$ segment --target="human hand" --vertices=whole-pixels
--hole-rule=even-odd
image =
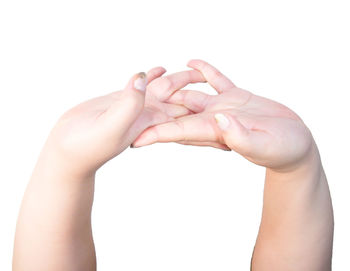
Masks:
[[[115,92],[86,101],[70,110],[63,115],[53,129],[44,148],[43,154],[46,160],[54,159],[53,163],[63,169],[67,173],[74,176],[90,176],[103,164],[120,153],[130,145],[142,131],[148,127],[191,113],[184,105],[169,104],[164,102],[172,93],[190,83],[206,82],[200,72],[192,70],[180,72],[167,76],[161,77],[165,72],[165,68],[159,67],[151,70],[147,74],[141,73],[133,76],[124,90]],[[55,153],[54,158],[51,153]]]
[[[196,114],[187,115],[168,122],[156,125],[145,130],[133,143],[134,148],[160,142],[177,142],[183,144],[210,146],[222,149],[234,150],[256,164],[280,171],[287,171],[295,168],[317,149],[310,132],[301,119],[291,110],[285,106],[274,101],[255,95],[248,91],[238,88],[225,76],[212,66],[202,60],[192,60],[187,64],[191,68],[200,71],[211,86],[217,91],[219,95],[208,95],[199,91],[187,90],[178,90],[166,102],[186,106]]]

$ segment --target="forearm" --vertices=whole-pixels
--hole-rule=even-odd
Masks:
[[[252,270],[256,271],[265,270],[281,270],[312,271],[331,270],[331,265],[333,234],[333,211],[327,181],[316,146],[315,144],[313,149],[309,154],[309,156],[303,164],[292,172],[278,172],[267,169],[266,176],[264,194],[264,202],[262,219],[253,257],[252,266]]]
[[[91,229],[91,210],[93,201],[94,187],[94,176],[87,177],[84,179],[78,179],[68,175],[49,153],[43,153],[39,159],[25,193],[22,203],[17,225],[13,261],[13,270],[17,271],[22,270],[30,271],[51,270],[49,271],[62,270],[95,270],[96,268],[94,247]]]

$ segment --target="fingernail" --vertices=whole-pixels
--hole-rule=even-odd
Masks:
[[[138,77],[134,82],[134,88],[141,91],[145,91],[146,90],[147,82],[148,84],[147,79],[146,73],[142,72],[141,71],[138,75]]]
[[[220,129],[225,130],[229,127],[230,122],[228,118],[223,114],[221,113],[216,113],[214,117]]]

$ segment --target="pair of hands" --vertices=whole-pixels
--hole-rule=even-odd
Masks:
[[[188,64],[189,70],[162,76],[167,71],[161,67],[151,69],[147,74],[143,73],[134,75],[123,90],[89,100],[71,109],[62,116],[50,134],[47,145],[55,149],[57,163],[71,176],[82,177],[90,176],[106,162],[119,154],[129,146],[139,147],[159,142],[175,142],[188,145],[209,146],[225,150],[234,150],[252,162],[276,171],[287,171],[294,170],[307,158],[314,143],[311,133],[302,121],[295,113],[285,106],[237,87],[217,69],[202,60],[191,60]],[[208,82],[216,91],[218,95],[208,95],[200,91],[183,89],[190,83],[203,83]]]

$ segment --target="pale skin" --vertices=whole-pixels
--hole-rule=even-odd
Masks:
[[[135,75],[124,89],[86,102],[70,110],[62,116],[50,134],[41,153],[24,196],[17,225],[13,261],[13,270],[96,270],[96,261],[91,228],[91,209],[93,200],[95,173],[103,164],[123,151],[131,144],[136,148],[158,142],[176,142],[188,145],[206,146],[235,151],[253,163],[266,168],[263,211],[261,223],[252,259],[252,270],[315,271],[331,270],[333,231],[333,211],[327,181],[317,147],[310,131],[295,113],[281,104],[255,95],[248,91],[238,88],[226,77],[211,65],[201,60],[193,60],[188,63],[191,70],[162,77],[165,70],[160,67],[147,72],[148,83],[145,97],[146,82],[143,74]],[[217,91],[218,95],[208,95],[198,91],[183,89],[188,83],[207,82]]]

